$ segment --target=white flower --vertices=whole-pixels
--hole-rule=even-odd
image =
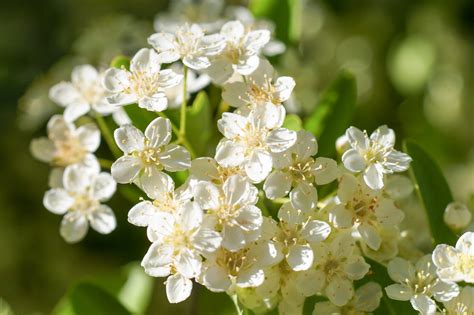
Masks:
[[[443,314],[452,315],[465,315],[474,314],[474,287],[470,286],[462,287],[460,294],[456,297],[449,301],[443,303],[445,309]]]
[[[425,255],[417,262],[415,266],[410,262],[398,257],[389,262],[388,267],[388,272],[391,279],[399,283],[393,284],[385,288],[388,297],[395,300],[410,301],[413,308],[423,314],[434,314],[436,310],[436,304],[432,297],[441,302],[445,302],[455,297],[459,294],[459,288],[455,283],[445,282],[438,278],[436,274],[436,267],[433,263],[430,255]]]
[[[378,250],[381,244],[382,239],[380,235],[380,231],[381,227],[389,227],[397,225],[403,220],[404,214],[401,210],[397,208],[392,200],[384,196],[381,191],[375,191],[366,186],[365,182],[350,174],[344,174],[340,180],[337,196],[339,200],[338,205],[330,211],[330,219],[336,228],[349,228],[354,227],[359,233],[364,243],[374,250]]]
[[[437,272],[438,276],[444,281],[451,281],[456,282],[463,281],[469,283],[474,283],[474,232],[465,232],[458,240],[455,247],[443,244],[437,246],[433,252],[433,261],[438,269]]]
[[[397,226],[380,226],[377,230],[379,235],[381,239],[381,243],[378,249],[376,251],[370,247],[364,242],[360,242],[361,248],[365,256],[378,262],[386,262],[392,259],[399,254],[399,243],[401,236],[400,231]]]
[[[194,197],[198,204],[206,211],[206,215],[211,218],[214,223],[216,230],[220,231],[223,238],[222,247],[232,251],[236,251],[242,248],[248,243],[257,239],[263,220],[261,210],[255,206],[257,199],[258,190],[245,179],[237,175],[233,175],[227,179],[221,188],[209,182],[199,182],[194,185],[193,190]]]
[[[326,314],[359,314],[357,315],[369,314],[376,310],[380,304],[380,300],[383,295],[381,288],[379,284],[374,282],[368,282],[360,287],[356,290],[354,296],[346,305],[339,307],[329,302],[319,302],[314,305],[313,315]]]
[[[159,117],[152,121],[147,127],[144,134],[138,129],[131,125],[125,125],[115,130],[114,135],[115,140],[118,146],[125,154],[114,162],[111,168],[111,172],[114,178],[120,183],[131,183],[136,179],[145,176],[164,176],[162,169],[172,172],[184,170],[190,166],[190,156],[188,151],[179,145],[169,144],[171,137],[171,125],[169,120],[164,118]]]
[[[187,73],[187,80],[186,85],[187,93],[186,95],[188,100],[190,94],[198,92],[204,89],[211,82],[210,77],[206,74],[199,74],[195,72],[188,68]],[[168,100],[168,108],[172,108],[171,109],[180,107],[182,104],[184,93],[183,84],[184,86],[184,81],[182,81],[177,85],[172,87],[165,90],[165,93]],[[178,74],[182,75],[184,72],[183,66],[181,64],[175,63],[168,67]]]
[[[312,219],[310,215],[294,209],[290,203],[285,203],[280,209],[278,213],[279,222],[278,226],[279,228],[276,236],[275,241],[282,245],[286,261],[292,270],[297,271],[307,270],[312,266],[314,254],[311,244],[323,241],[328,237],[331,231],[331,227],[328,223],[321,221]]]
[[[451,229],[456,230],[460,230],[467,227],[471,223],[472,215],[467,206],[459,202],[451,202],[446,208],[443,215],[443,220]]]
[[[115,111],[115,108],[108,103],[106,99],[106,92],[101,83],[103,75],[96,70],[93,66],[87,64],[74,67],[71,77],[71,82],[62,82],[55,85],[49,90],[49,96],[52,101],[65,108],[64,117],[66,121],[71,122],[88,113],[91,109],[101,114],[109,114]]]
[[[364,179],[367,185],[373,189],[381,189],[384,185],[384,174],[390,174],[394,172],[402,172],[407,170],[412,159],[407,154],[397,151],[393,148],[395,143],[395,135],[394,131],[386,126],[381,126],[371,134],[370,139],[365,131],[363,132],[353,126],[346,130],[346,135],[351,146],[352,147],[343,154],[342,159],[345,167],[352,172],[359,172],[364,171]]]
[[[201,157],[195,159],[191,161],[191,166],[189,170],[190,174],[189,179],[191,183],[198,181],[206,181],[211,182],[216,185],[222,185],[227,179],[233,175],[238,175],[242,177],[246,178],[245,170],[241,167],[238,166],[234,167],[224,167],[218,164],[216,160],[212,158],[208,157]]]
[[[267,197],[271,199],[282,198],[290,192],[290,199],[294,208],[304,211],[309,211],[315,209],[318,199],[315,184],[323,185],[335,180],[338,174],[337,163],[333,159],[319,157],[314,159],[313,157],[317,152],[317,143],[315,137],[309,132],[302,130],[297,132],[297,140],[295,144],[287,150],[283,152],[273,154],[273,165],[275,169],[267,178],[264,185],[264,190]]]
[[[230,251],[220,247],[216,252],[206,256],[206,260],[203,264],[202,273],[198,281],[206,286],[210,291],[217,292],[231,291],[234,285],[241,288],[258,287],[265,281],[265,269],[279,263],[283,257],[273,242],[266,240],[262,240],[250,244],[243,248],[237,251]]]
[[[181,59],[184,65],[195,70],[202,70],[208,68],[211,64],[208,57],[219,54],[225,47],[226,42],[223,36],[219,34],[205,35],[200,26],[196,24],[189,25],[186,23],[178,28],[174,34],[168,33],[155,33],[148,38],[148,43],[157,50],[160,63],[171,63]]]
[[[246,31],[244,25],[239,21],[230,21],[223,25],[220,34],[225,38],[226,44],[226,48],[211,61],[211,65],[206,71],[215,83],[221,84],[228,80],[235,72],[241,75],[245,76],[250,74],[257,69],[260,61],[259,54],[261,50],[270,40],[270,32],[267,30],[260,30]]]
[[[261,59],[258,68],[251,74],[247,76],[245,81],[239,81],[228,83],[223,86],[222,98],[230,105],[236,107],[242,107],[248,105],[256,106],[268,103],[271,103],[277,106],[288,100],[295,86],[295,82],[293,78],[285,76],[281,77],[276,77],[275,71],[268,60]]]
[[[125,105],[137,103],[139,107],[152,111],[160,112],[167,108],[168,102],[166,97],[165,90],[179,84],[182,80],[182,75],[179,75],[169,69],[161,70],[161,65],[157,53],[152,49],[143,48],[137,52],[135,56],[132,58],[129,71],[125,69],[109,68],[105,73],[103,84],[106,90],[112,94],[107,99],[110,104],[117,105]]]
[[[247,175],[253,182],[260,182],[266,178],[271,171],[273,162],[271,153],[275,153],[284,151],[294,144],[296,140],[296,132],[281,127],[282,122],[279,111],[272,105],[268,105],[253,109],[247,117],[232,113],[224,113],[222,117],[218,122],[219,131],[224,134],[225,138],[221,140],[216,150],[216,159],[219,164],[225,167],[231,167],[240,166],[244,168]]]
[[[102,234],[107,234],[113,231],[116,226],[116,222],[115,215],[109,207],[100,203],[109,200],[116,190],[116,183],[108,173],[99,173],[98,169],[85,167],[80,165],[74,165],[66,168],[63,178],[63,184],[64,188],[53,188],[46,192],[43,201],[44,206],[53,213],[58,214],[65,214],[60,227],[60,234],[68,243],[74,243],[83,239],[87,233],[88,229],[89,223],[93,229]]]
[[[191,279],[199,275],[201,271],[202,258],[200,254],[214,251],[220,246],[221,240],[219,233],[201,226],[203,222],[203,212],[195,202],[188,201],[173,214],[164,212],[160,212],[150,223],[150,228],[149,239],[153,242],[141,263],[144,268],[146,273],[155,277],[165,277],[169,276],[166,282],[166,291],[168,299],[170,303],[178,303],[188,298],[191,293],[192,287]]]
[[[182,186],[175,190],[175,186],[171,177],[164,173],[157,174],[155,173],[150,176],[143,176],[140,181],[139,186],[151,200],[144,200],[133,206],[128,213],[128,222],[137,226],[148,226],[153,220],[156,215],[162,212],[173,214],[177,213],[193,198],[192,194],[191,187],[185,183]]]
[[[314,283],[313,285],[319,289],[315,291],[322,291],[335,306],[342,306],[348,303],[354,295],[353,284],[353,280],[358,280],[363,278],[369,270],[370,266],[365,262],[363,257],[358,253],[354,242],[349,233],[341,233],[328,243],[322,242],[313,245],[314,259],[314,263],[315,269],[312,276]]]
[[[35,139],[31,142],[30,149],[34,157],[41,161],[48,163],[55,167],[63,168],[70,165],[77,164],[81,164],[96,168],[99,168],[98,162],[96,158],[93,154],[99,146],[101,137],[100,132],[96,125],[92,123],[86,124],[76,128],[74,124],[66,121],[62,115],[54,115],[49,121],[47,127],[48,137],[44,137]]]

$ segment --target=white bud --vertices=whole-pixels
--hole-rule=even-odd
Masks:
[[[337,153],[341,155],[350,148],[350,145],[347,137],[345,134],[341,136],[336,140],[336,147]]]
[[[462,203],[458,202],[451,202],[445,209],[443,218],[445,223],[452,229],[456,230],[460,230],[468,226],[471,220],[472,215],[467,206]]]

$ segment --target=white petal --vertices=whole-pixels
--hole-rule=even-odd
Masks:
[[[431,299],[425,295],[421,294],[418,294],[413,297],[410,301],[414,309],[418,311],[422,314],[428,314],[430,315],[435,314],[436,310],[436,303]]]
[[[165,110],[168,106],[168,101],[165,93],[161,91],[158,91],[151,96],[145,96],[141,97],[138,101],[138,106],[149,111],[156,112],[160,112]]]
[[[415,275],[415,272],[414,267],[411,263],[404,259],[396,257],[388,263],[387,270],[389,275],[392,279],[393,280],[397,282],[403,282],[407,279],[409,280],[414,279]]]
[[[335,180],[338,176],[339,172],[336,161],[332,159],[320,157],[315,160],[313,174],[315,177],[315,181],[317,185],[324,185],[329,183]]]
[[[201,257],[195,252],[188,249],[187,247],[180,251],[180,252],[175,259],[174,264],[177,270],[177,272],[187,278],[192,278],[198,276],[201,270]]]
[[[84,192],[91,183],[92,178],[94,174],[91,172],[96,171],[77,164],[67,167],[65,170],[63,178],[63,184],[66,190],[70,192],[75,192],[80,193]]]
[[[63,114],[64,115],[64,119],[69,122],[73,122],[74,121],[80,117],[86,114],[90,111],[90,105],[87,103],[83,101],[78,101],[67,106]]]
[[[87,233],[88,229],[88,224],[87,220],[84,215],[78,212],[68,212],[64,217],[61,222],[60,229],[60,235],[64,238],[66,242],[70,243],[74,243],[78,242],[84,238]]]
[[[280,171],[274,171],[269,175],[265,181],[263,188],[265,192],[266,197],[270,199],[274,199],[279,198],[286,196],[289,192],[291,187],[291,177],[287,173]]]
[[[72,83],[68,82],[60,82],[52,87],[49,91],[49,98],[54,102],[62,107],[66,107],[73,103],[74,103],[82,99],[82,98],[79,92]]]
[[[45,137],[42,137],[37,139],[33,139],[30,144],[30,151],[35,158],[43,162],[47,162],[48,163],[53,159],[56,149],[54,142],[49,139]]]
[[[158,210],[150,201],[142,201],[137,204],[131,208],[128,214],[128,222],[134,225],[139,226],[148,226],[152,218]]]
[[[135,55],[132,59],[130,65],[130,71],[133,72],[140,71],[145,72],[151,74],[158,72],[161,64],[157,53],[153,49],[141,48]]]
[[[75,128],[73,124],[69,122],[65,121],[64,117],[60,115],[55,115],[51,117],[52,118],[48,121],[47,128],[48,132],[48,136],[53,142],[67,140],[68,135],[72,132],[73,132]]]
[[[375,209],[375,213],[377,217],[377,219],[382,225],[387,226],[391,226],[398,225],[404,218],[404,213],[394,204],[393,200],[386,198],[381,198],[379,201],[379,206]]]
[[[89,219],[92,228],[98,232],[102,234],[108,234],[112,232],[116,227],[116,219],[114,214],[111,208],[105,205],[101,205],[93,211]]]
[[[236,281],[236,285],[243,288],[251,287],[255,287],[259,286],[263,283],[265,279],[265,275],[263,270],[258,268],[254,266],[250,268],[241,270],[237,276]]]
[[[172,178],[167,174],[156,169],[157,168],[152,168],[150,173],[145,174],[141,176],[139,182],[139,186],[147,195],[151,199],[158,200],[162,200],[168,197],[174,190],[174,183]]]
[[[222,246],[230,251],[236,251],[244,247],[246,242],[245,236],[243,232],[239,227],[235,226],[225,225],[222,232],[223,238],[222,242]]]
[[[293,78],[284,76],[286,77],[279,77],[276,81],[274,85],[275,93],[275,95],[280,102],[284,102],[288,100],[289,99],[294,88],[296,84]]]
[[[161,63],[171,63],[178,60],[180,56],[177,51],[176,42],[176,38],[173,34],[167,33],[155,33],[148,38],[148,43],[154,47],[157,51]]]
[[[115,193],[116,189],[116,183],[110,174],[103,172],[98,175],[98,176],[94,178],[92,185],[92,190],[94,198],[100,201],[105,201],[111,198],[114,193]]]
[[[393,284],[386,287],[385,288],[386,293],[390,299],[402,301],[406,301],[410,300],[413,295],[412,291],[408,286],[400,284]]]
[[[227,40],[229,40],[235,42],[239,41],[244,34],[245,30],[243,24],[239,21],[231,21],[224,24],[221,29],[221,34],[225,36]]]
[[[349,279],[353,280],[357,280],[361,279],[366,275],[370,268],[370,265],[366,263],[363,257],[361,256],[352,256],[346,263],[344,270]]]
[[[330,221],[335,227],[340,228],[348,228],[352,226],[353,222],[353,215],[351,211],[346,208],[344,204],[338,204],[330,211],[329,216]]]
[[[255,204],[257,201],[257,196],[258,192],[257,188],[248,182],[248,180],[238,175],[233,175],[226,180],[222,188],[225,196],[225,203],[232,205],[238,205]]]
[[[355,127],[349,127],[346,131],[346,135],[350,144],[351,144],[352,148],[358,150],[364,150],[368,148],[369,144],[369,139],[366,134],[357,128]]]
[[[358,230],[363,240],[370,248],[374,250],[378,250],[379,249],[382,242],[382,240],[377,229],[373,225],[364,222],[358,226]]]
[[[209,67],[211,64],[208,58],[203,56],[187,56],[183,58],[183,64],[185,65],[191,69],[196,70],[203,70]]]
[[[127,154],[131,153],[135,151],[139,151],[143,150],[145,137],[141,131],[132,125],[126,125],[120,127],[114,131],[114,137],[116,142],[118,146],[123,152]]]
[[[180,171],[184,170],[190,167],[191,163],[190,155],[188,151],[184,147],[173,144],[164,146],[163,150],[159,155],[159,159],[161,163],[167,171],[173,172]]]
[[[201,181],[196,184],[193,188],[193,194],[195,199],[202,208],[206,210],[209,209],[215,209],[219,208],[220,204],[219,195],[220,197],[220,192],[218,188],[214,185],[208,182]]]
[[[289,248],[287,257],[286,258],[288,265],[295,271],[300,271],[309,269],[313,263],[313,251],[309,245],[291,245]]]
[[[369,186],[371,189],[378,190],[384,187],[383,179],[383,173],[381,169],[379,168],[378,164],[371,164],[365,169],[364,174],[364,180],[368,187]]]
[[[197,202],[187,201],[178,210],[176,214],[178,218],[179,223],[182,229],[189,231],[200,226],[203,220],[203,211],[199,206]]]
[[[99,78],[99,73],[93,66],[86,64],[84,65],[75,66],[72,71],[71,77],[72,81],[76,86],[83,85],[94,84]]]
[[[331,281],[326,288],[326,294],[331,302],[338,306],[342,306],[346,304],[352,297],[354,292],[352,282],[344,278],[338,277],[334,277]]]
[[[248,125],[248,119],[245,117],[237,114],[231,113],[223,113],[222,118],[218,122],[218,126],[219,130],[226,138],[231,139],[241,135],[245,134],[245,130]]]
[[[359,188],[359,186],[357,178],[350,174],[346,174],[341,177],[341,179],[339,184],[338,193],[338,198],[339,198],[341,202],[345,203],[351,201],[357,192]]]
[[[434,297],[437,301],[444,302],[450,301],[454,298],[459,295],[460,291],[459,286],[455,283],[450,283],[442,281],[438,281],[434,286],[432,290]]]
[[[153,243],[148,250],[141,263],[141,266],[144,267],[146,273],[151,276],[158,277],[164,277],[170,275],[170,269],[169,267],[172,262],[173,247],[165,244]]]
[[[251,50],[252,52],[257,53],[269,42],[270,38],[270,31],[263,29],[261,30],[257,30],[249,32],[245,37],[244,42],[245,45],[247,49]]]
[[[206,69],[206,72],[215,84],[222,84],[230,78],[234,72],[232,65],[227,60],[223,58],[219,58],[212,61],[210,66]]]
[[[176,221],[174,215],[168,212],[158,211],[152,218],[148,225],[147,232],[147,236],[151,242],[168,243],[164,242],[164,238],[168,237],[168,239],[173,233],[175,229],[175,225]]]
[[[43,203],[44,207],[53,213],[58,214],[64,214],[67,210],[71,208],[75,201],[75,199],[69,195],[67,191],[61,188],[54,188],[47,191],[44,196]]]
[[[122,156],[112,164],[111,173],[113,177],[117,182],[122,184],[129,183],[133,182],[138,175],[142,167],[140,160],[132,156]]]
[[[283,221],[291,227],[293,228],[297,225],[302,224],[307,218],[307,214],[300,211],[295,210],[291,204],[292,203],[288,202],[283,204],[280,208],[278,212],[278,218],[282,221]]]
[[[250,75],[252,73],[257,69],[260,61],[260,59],[258,56],[254,55],[249,56],[245,55],[240,57],[238,62],[236,64],[232,65],[236,72],[244,76]]]
[[[474,256],[474,232],[465,232],[458,240],[456,243],[456,249],[462,253],[466,255],[468,255],[472,257]]]
[[[254,231],[258,229],[262,225],[263,221],[261,210],[255,206],[251,205],[248,205],[240,209],[240,212],[235,221],[238,226],[245,231]]]
[[[445,244],[439,244],[441,245],[437,245],[433,252],[432,257],[432,259],[435,265],[439,268],[448,268],[452,266],[456,263],[458,257],[455,248]]]
[[[395,134],[393,130],[389,128],[385,125],[378,127],[371,135],[370,138],[371,140],[380,144],[387,148],[390,148],[394,146],[395,142]]]
[[[378,283],[372,282],[368,282],[357,289],[355,293],[355,308],[360,311],[371,312],[375,311],[380,305],[380,301],[383,295],[381,287]]]
[[[100,131],[95,124],[87,124],[79,127],[76,132],[77,137],[82,146],[89,152],[93,152],[96,151],[100,144],[101,136]]]
[[[164,118],[158,117],[149,124],[145,130],[145,134],[146,138],[150,140],[150,146],[156,148],[169,143],[171,139],[171,125],[169,120]]]
[[[222,97],[225,102],[234,107],[241,107],[247,104],[246,96],[247,90],[247,85],[243,82],[233,82],[223,86],[222,91]]]
[[[386,157],[386,161],[383,162],[384,167],[385,167],[392,172],[401,172],[406,171],[409,167],[411,161],[412,161],[411,157],[404,153],[399,151],[393,150]]]
[[[298,291],[302,293],[307,297],[314,295],[318,293],[322,290],[325,283],[325,276],[323,272],[319,270],[310,269],[305,271],[299,272],[296,273],[296,283]]]
[[[172,69],[166,69],[161,71],[160,70],[159,82],[159,86],[163,89],[168,89],[175,86],[179,85],[182,81],[183,79],[183,75],[175,73]]]
[[[169,303],[178,303],[183,301],[187,299],[191,295],[192,287],[192,281],[189,279],[179,274],[175,274],[168,277],[166,283],[166,292],[168,299]]]
[[[245,165],[246,174],[252,181],[257,183],[263,181],[268,175],[272,169],[272,159],[271,155],[264,151],[258,149],[253,151],[250,157],[247,161]]]
[[[190,176],[198,180],[207,181],[220,181],[220,177],[218,169],[218,164],[214,159],[207,157],[201,157],[191,161]]]
[[[225,167],[233,167],[241,165],[245,160],[245,147],[242,146],[231,141],[226,140],[222,140],[219,144],[216,149],[216,153],[215,158],[218,163]]]
[[[303,212],[307,213],[315,209],[318,201],[317,191],[315,187],[304,182],[300,182],[290,193],[290,200],[294,208]]]
[[[296,151],[298,157],[298,161],[305,161],[309,158],[317,153],[318,146],[314,135],[310,132],[303,130],[297,131],[297,140],[293,147]]]
[[[214,292],[224,292],[230,287],[231,283],[227,274],[226,270],[220,267],[216,266],[209,266],[205,271],[203,275],[203,284],[210,290]]]
[[[193,244],[195,248],[201,252],[208,253],[213,252],[218,249],[222,242],[222,238],[218,232],[205,228],[201,228],[193,238]]]
[[[139,99],[138,99],[137,95],[133,94],[126,94],[121,92],[121,93],[112,94],[112,95],[106,97],[107,102],[112,105],[115,106],[121,106],[133,104],[138,102]]]
[[[270,151],[275,153],[282,152],[286,150],[292,146],[296,141],[296,132],[285,128],[278,128],[271,131],[266,139],[266,143],[269,147]]]
[[[110,68],[106,70],[102,81],[102,84],[107,91],[113,93],[118,93],[122,91],[129,86],[130,83],[128,77],[127,71],[120,69],[114,68]]]
[[[301,236],[309,242],[319,242],[325,240],[329,235],[331,231],[331,228],[329,224],[323,221],[315,220],[311,220],[305,224],[301,232]]]
[[[364,158],[360,155],[359,151],[358,151],[354,149],[350,149],[343,153],[342,159],[344,166],[349,170],[353,172],[359,172],[363,170],[366,166],[366,162]]]

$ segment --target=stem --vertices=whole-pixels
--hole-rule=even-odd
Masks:
[[[244,315],[248,314],[247,310],[245,308],[241,307],[240,302],[239,304],[238,298],[236,294],[232,295],[230,297],[233,302],[237,312],[237,315]]]
[[[179,138],[183,139],[185,137],[186,133],[186,120],[187,100],[187,78],[188,70],[187,66],[184,66],[184,70],[183,89],[183,98],[181,106],[180,122],[179,137]]]
[[[276,198],[278,199],[270,200],[274,203],[279,204],[283,204],[291,200],[288,198]]]
[[[99,158],[98,159],[99,163],[101,167],[106,169],[110,169],[113,163],[113,161],[107,159]]]
[[[95,118],[101,131],[101,133],[114,157],[117,158],[121,156],[122,155],[119,149],[116,144],[112,134],[103,117],[99,115],[96,115]]]

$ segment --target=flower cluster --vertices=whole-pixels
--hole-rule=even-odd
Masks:
[[[432,254],[421,258],[415,265],[398,256],[399,226],[405,216],[396,199],[405,190],[405,180],[395,180],[393,173],[407,171],[412,160],[408,155],[394,149],[395,131],[383,125],[370,134],[350,126],[342,140],[345,149],[340,166],[335,159],[318,156],[318,143],[311,131],[285,129],[286,105],[296,84],[291,77],[278,75],[264,55],[271,41],[271,30],[244,14],[234,14],[235,19],[224,23],[195,23],[167,24],[164,18],[157,32],[148,38],[149,47],[140,49],[130,61],[130,66],[112,67],[102,72],[87,64],[73,69],[72,82],[63,82],[51,87],[50,98],[65,109],[63,114],[53,116],[48,124],[48,137],[34,140],[30,146],[34,156],[54,167],[44,205],[51,212],[64,215],[59,234],[68,242],[77,242],[86,236],[88,226],[105,235],[115,229],[116,223],[112,210],[102,203],[113,196],[117,183],[137,186],[146,198],[136,198],[128,213],[128,222],[144,228],[151,244],[141,263],[146,273],[154,277],[166,277],[166,294],[171,303],[181,302],[191,295],[194,280],[214,292],[225,292],[238,298],[238,303],[259,313],[278,308],[281,314],[302,314],[305,297],[319,295],[327,300],[315,304],[314,314],[360,314],[373,312],[379,305],[383,293],[380,285],[371,281],[359,287],[354,282],[368,276],[371,266],[365,256],[388,265],[389,276],[397,283],[384,288],[391,299],[410,301],[414,309],[424,314],[434,314],[437,302],[443,303],[447,312],[472,311],[472,287],[459,288],[456,282],[474,283],[474,233],[465,233],[454,247],[439,245]],[[220,88],[223,103],[230,106],[217,118],[217,128],[222,136],[211,156],[196,156],[186,136],[187,101],[190,95],[206,87],[210,82]],[[142,130],[133,124],[135,117],[128,117],[125,110],[134,106],[157,115]],[[116,160],[112,162],[98,158],[93,154],[99,147],[102,134]],[[114,115],[116,126],[113,136],[103,117],[110,114]],[[169,119],[168,112],[181,104],[179,119]],[[318,193],[319,185],[327,188],[323,194]],[[110,174],[100,171],[101,166],[110,169]],[[328,194],[331,182],[335,188]]]

